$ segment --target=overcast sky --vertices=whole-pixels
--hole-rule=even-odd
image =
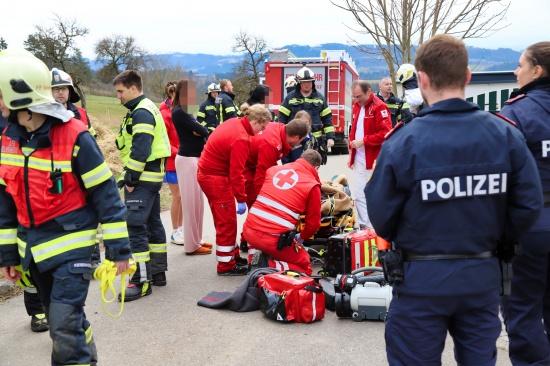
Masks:
[[[351,14],[334,6],[329,0],[182,0],[168,1],[70,0],[2,0],[2,19],[0,23],[0,36],[6,40],[10,48],[21,47],[29,34],[34,33],[36,25],[51,25],[55,12],[64,19],[75,18],[79,25],[89,29],[89,34],[77,42],[85,57],[94,58],[93,45],[101,38],[115,34],[134,36],[139,46],[151,53],[204,53],[220,55],[230,54],[234,36],[242,29],[253,35],[262,36],[271,48],[290,44],[317,45],[324,43],[347,43],[350,37],[362,43],[373,43],[366,36],[358,34],[347,27],[356,27]],[[512,0],[506,22],[511,25],[488,38],[465,41],[468,45],[489,48],[510,48],[520,51],[535,42],[549,40],[550,0]],[[343,5],[343,0],[332,0]]]

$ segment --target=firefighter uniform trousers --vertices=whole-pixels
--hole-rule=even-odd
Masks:
[[[127,209],[126,218],[131,248],[137,265],[137,269],[130,282],[136,284],[147,282],[152,280],[152,275],[158,273],[167,271],[167,255],[166,234],[160,216],[160,193],[161,183],[157,184],[148,184],[147,188],[140,184],[135,186],[133,191],[129,192],[126,188],[124,189],[125,199],[125,204]]]
[[[218,272],[230,271],[236,266],[235,257],[240,256],[239,249],[236,245],[237,227],[236,207],[235,200],[228,177],[209,175],[198,173],[197,176],[199,185],[206,196],[212,213],[216,234],[216,258],[218,262],[217,267]]]
[[[93,338],[91,325],[86,318],[84,311],[84,307],[92,274],[90,262],[92,256],[78,261],[71,261],[44,272],[39,271],[33,260],[29,267],[32,280],[37,289],[47,317],[50,329],[50,336],[53,342],[52,359],[52,365],[96,365],[98,360],[95,342]],[[82,347],[85,343],[88,346]]]
[[[283,250],[277,250],[277,244],[279,239],[279,235],[275,235],[252,229],[245,225],[243,229],[243,236],[248,243],[251,250],[249,250],[249,263],[251,262],[251,258],[256,249],[269,256],[268,264],[270,268],[275,268],[281,271],[286,270],[290,270],[302,272],[309,276],[313,273],[309,254],[302,246],[297,250],[293,245],[281,248]]]

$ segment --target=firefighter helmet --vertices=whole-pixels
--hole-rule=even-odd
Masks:
[[[304,66],[304,67],[299,70],[296,75],[296,82],[298,83],[308,81],[314,81],[315,79],[315,75],[312,70]]]
[[[400,83],[404,83],[414,77],[416,77],[416,70],[413,64],[402,64],[399,68],[396,74],[396,82]]]
[[[70,75],[64,71],[56,68],[52,68],[51,73],[51,82],[52,88],[62,86],[68,86],[70,94],[69,99],[71,103],[75,103],[80,101],[80,97],[75,91],[72,79]]]
[[[285,89],[293,87],[295,87],[296,83],[296,77],[293,75],[292,75],[285,79],[284,86]]]
[[[51,78],[49,69],[44,63],[29,52],[22,49],[6,49],[0,53],[0,87],[6,106],[11,110],[17,110],[39,105],[51,103],[55,101],[51,92]]]
[[[221,91],[219,85],[219,84],[212,83],[207,87],[207,91],[206,94],[209,94],[213,92],[217,92],[219,93]]]

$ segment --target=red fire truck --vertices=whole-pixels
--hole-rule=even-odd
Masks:
[[[352,95],[351,88],[352,82],[358,78],[356,66],[350,55],[345,50],[322,50],[320,57],[296,57],[287,49],[269,50],[269,60],[265,62],[265,84],[271,87],[273,91],[273,98],[269,107],[278,113],[279,108],[287,93],[284,87],[284,80],[291,75],[296,75],[297,71],[304,66],[310,68],[315,74],[315,84],[317,91],[324,95],[328,105],[331,109],[336,138],[335,143],[331,150],[332,154],[348,154],[348,135],[352,120]]]

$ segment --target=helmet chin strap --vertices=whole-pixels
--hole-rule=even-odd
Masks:
[[[28,112],[29,118],[28,117],[27,121],[31,121],[33,116],[32,113],[33,112],[27,109],[27,114]]]

